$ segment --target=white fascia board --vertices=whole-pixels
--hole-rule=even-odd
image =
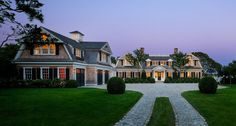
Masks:
[[[16,59],[20,58],[21,54],[22,54],[24,49],[25,49],[25,44],[23,44],[19,47],[21,48],[17,51],[17,53],[14,59],[14,60],[18,60]]]

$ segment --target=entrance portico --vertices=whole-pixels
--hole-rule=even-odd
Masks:
[[[156,82],[157,81],[165,81],[166,75],[166,69],[162,66],[159,66],[155,67],[151,70],[153,70],[153,75],[152,75]]]

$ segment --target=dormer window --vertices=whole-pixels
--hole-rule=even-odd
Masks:
[[[122,67],[124,65],[124,61],[122,60],[120,60],[121,64]]]
[[[81,58],[82,56],[81,50],[77,48],[76,47],[75,52],[76,57]]]
[[[194,66],[197,66],[197,60],[194,60]]]
[[[56,48],[55,44],[47,44],[41,45],[35,44],[34,49],[34,55],[56,55]]]

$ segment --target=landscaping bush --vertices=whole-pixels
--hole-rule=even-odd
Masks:
[[[122,78],[117,77],[113,77],[109,79],[107,83],[107,90],[109,94],[123,94],[125,91],[125,87],[126,89],[125,83]]]
[[[63,80],[57,79],[53,79],[55,80],[52,80],[49,86],[51,88],[62,88],[66,86],[66,82]]]
[[[197,83],[201,80],[198,78],[175,78],[167,77],[164,82],[165,83]]]
[[[139,78],[125,78],[125,83],[155,83],[155,79],[151,77],[149,77],[145,79]]]
[[[217,84],[216,80],[212,77],[205,77],[201,79],[199,83],[199,89],[201,93],[214,94],[216,93],[217,89]]]
[[[31,85],[33,87],[44,88],[48,88],[51,82],[51,80],[42,80],[38,79],[40,80],[32,80]]]
[[[155,79],[152,77],[148,77],[147,79],[149,83],[155,83]]]
[[[77,81],[75,80],[66,80],[65,83],[65,87],[68,88],[74,88],[78,87]]]

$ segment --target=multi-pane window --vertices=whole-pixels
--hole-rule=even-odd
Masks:
[[[25,74],[25,80],[32,80],[32,68],[25,68],[25,72],[24,70]]]
[[[34,55],[55,55],[56,53],[56,48],[55,44],[49,44],[39,45],[35,44],[34,49]]]
[[[107,54],[105,53],[101,53],[101,58],[102,62],[107,62]]]
[[[64,68],[58,68],[59,73],[58,71],[59,77],[61,79],[66,79],[66,69]]]
[[[42,68],[42,79],[49,79],[49,68]]]
[[[77,48],[75,48],[75,51],[76,55],[75,53],[76,57],[81,58],[82,57],[81,50]]]

